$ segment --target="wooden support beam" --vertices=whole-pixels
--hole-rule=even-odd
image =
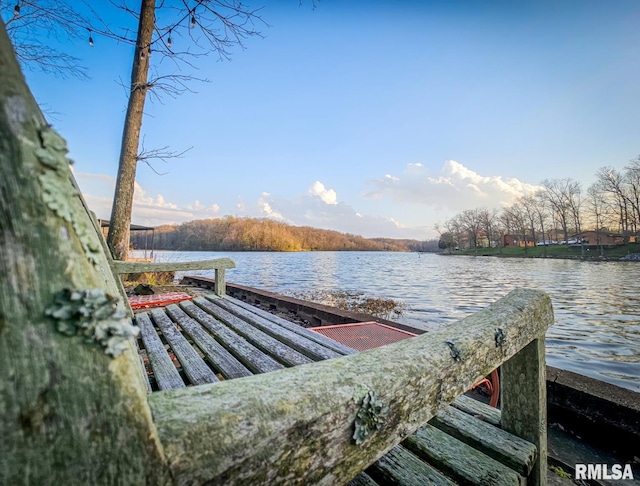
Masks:
[[[547,485],[547,434],[545,354],[544,335],[531,342],[501,367],[501,393],[502,425],[503,429],[534,444],[538,450],[537,460],[534,465],[528,481],[533,485]]]

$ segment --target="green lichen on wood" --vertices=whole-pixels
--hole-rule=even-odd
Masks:
[[[101,289],[75,290],[64,289],[55,296],[54,303],[45,310],[45,315],[54,319],[57,331],[68,336],[82,335],[86,342],[99,344],[104,349],[105,353],[113,357],[117,357],[128,348],[127,342],[129,338],[137,336],[139,329],[130,324],[124,311],[117,305],[119,299],[106,293]]]
[[[92,230],[83,223],[84,219],[74,214],[75,207],[72,203],[79,193],[76,187],[69,183],[70,176],[69,171],[69,165],[73,162],[66,155],[68,151],[65,140],[48,126],[44,126],[38,132],[41,147],[35,149],[35,154],[43,169],[37,177],[43,190],[43,199],[46,205],[61,218],[72,225],[88,259],[93,265],[97,264],[101,249]]]
[[[370,435],[381,428],[384,423],[389,412],[389,408],[374,391],[369,390],[362,399],[360,403],[360,408],[355,417],[353,438],[357,446],[364,443]]]

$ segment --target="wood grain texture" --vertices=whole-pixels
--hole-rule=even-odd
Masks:
[[[525,477],[528,477],[537,458],[537,450],[533,444],[490,424],[449,406],[435,416],[429,423],[449,435],[473,447],[477,450],[495,459]]]
[[[453,401],[452,406],[464,412],[480,419],[495,426],[501,426],[501,414],[500,410],[462,394]]]
[[[216,319],[191,302],[183,302],[179,305],[185,312],[188,315],[205,327],[215,338],[221,344],[234,356],[245,365],[248,369],[257,374],[283,369],[284,365],[276,361],[243,338]]]
[[[207,299],[218,306],[281,342],[305,355],[315,361],[334,358],[342,355],[322,345],[269,320],[230,302],[225,299],[217,299],[208,297]]]
[[[511,469],[468,445],[455,439],[431,425],[427,424],[406,440],[402,444],[419,457],[435,467],[451,476],[457,482],[463,482],[467,484],[503,486],[509,485],[522,486],[526,485],[526,479]]]
[[[169,316],[176,321],[183,330],[197,345],[216,369],[218,369],[225,379],[240,378],[246,376],[251,376],[253,373],[249,370],[225,348],[220,344],[209,334],[208,334],[198,322],[188,316],[184,311],[174,304],[167,307],[166,311]]]
[[[159,328],[181,364],[184,371],[192,384],[199,385],[209,383],[214,383],[219,381],[213,372],[207,365],[194,348],[178,330],[174,322],[166,315],[162,309],[152,309],[150,313],[155,323]]]
[[[185,387],[184,382],[168,354],[164,344],[159,337],[151,320],[147,313],[140,313],[136,315],[136,323],[140,327],[142,340],[144,344],[150,365],[154,373],[154,377],[160,390],[167,390]]]
[[[456,483],[444,475],[432,466],[419,458],[409,450],[402,446],[395,446],[393,449],[366,470],[370,477],[380,484],[386,485],[409,486],[425,485],[442,486],[454,486]]]
[[[218,320],[223,322],[230,328],[255,346],[287,366],[295,366],[303,364],[311,363],[313,360],[267,334],[208,300],[200,297],[193,300],[193,302]]]
[[[246,310],[277,324],[282,327],[290,331],[303,336],[310,340],[318,343],[342,355],[356,354],[358,351],[331,339],[323,335],[307,329],[299,325],[275,315],[243,301],[229,296],[225,296],[225,300],[227,300]]]

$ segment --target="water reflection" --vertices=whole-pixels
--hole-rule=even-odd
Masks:
[[[410,308],[401,321],[424,329],[435,329],[483,308],[516,287],[529,287],[544,290],[550,294],[553,302],[556,322],[547,334],[547,361],[550,365],[570,370],[635,390],[640,391],[640,293],[639,264],[631,262],[586,262],[546,259],[503,259],[487,257],[448,257],[429,254],[348,252],[268,253],[249,253],[157,252],[158,260],[190,260],[227,256],[235,260],[238,268],[227,273],[229,281],[279,292],[341,289],[403,300]]]

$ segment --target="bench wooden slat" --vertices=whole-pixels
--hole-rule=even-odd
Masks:
[[[465,395],[461,395],[455,399],[452,405],[456,408],[466,413],[477,417],[486,422],[498,427],[501,425],[501,415],[500,410]]]
[[[185,373],[189,379],[194,385],[198,384],[213,383],[219,381],[213,372],[178,330],[174,322],[160,309],[155,309],[150,312],[153,319],[156,324],[160,329],[182,365]]]
[[[276,361],[253,345],[197,306],[190,301],[180,303],[180,307],[189,315],[210,331],[219,342],[251,371],[256,374],[269,372],[284,368],[284,365]]]
[[[202,329],[201,325],[193,319],[188,316],[185,312],[176,305],[172,304],[165,309],[167,313],[191,338],[214,366],[227,379],[239,378],[253,375],[250,371],[226,349]]]
[[[429,423],[449,435],[456,438],[506,465],[525,477],[529,475],[537,457],[537,451],[534,445],[518,437],[450,406],[437,414]]]
[[[377,483],[385,485],[389,484],[401,486],[429,485],[440,486],[452,486],[456,484],[430,465],[416,457],[412,452],[401,446],[395,446],[384,456],[366,470],[366,471]]]
[[[282,363],[289,366],[311,363],[311,359],[252,326],[236,316],[207,300],[200,297],[194,299],[194,302],[204,310],[220,320],[225,322],[228,326],[264,352],[268,353]]]
[[[225,295],[225,299],[257,315],[277,324],[282,327],[288,330],[305,337],[310,340],[318,343],[342,355],[349,355],[358,353],[358,351],[331,339],[323,335],[307,329],[299,325],[277,316],[238,299]]]
[[[346,486],[379,486],[370,476],[363,472],[348,482]]]
[[[304,354],[315,361],[334,358],[338,357],[342,355],[316,342],[312,341],[277,324],[240,307],[222,298],[208,296],[207,299],[223,309],[233,314],[244,321],[249,323],[269,335],[292,348]]]
[[[502,485],[513,485],[522,486],[526,485],[526,479],[511,469],[499,462],[476,450],[472,447],[451,437],[437,428],[427,424],[416,431],[416,433],[405,440],[402,444],[423,460],[427,461],[439,470],[450,476],[457,482],[461,481],[467,483],[482,485],[489,484],[497,486]]]
[[[160,390],[167,390],[186,387],[179,373],[168,354],[147,313],[140,313],[135,316],[136,322],[140,329],[143,343],[146,349],[147,356],[157,384]]]

